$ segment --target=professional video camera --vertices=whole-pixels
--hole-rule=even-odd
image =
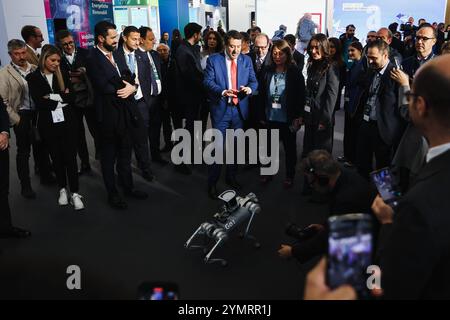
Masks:
[[[250,227],[253,221],[255,214],[260,213],[261,209],[259,202],[255,194],[251,193],[244,198],[237,196],[235,191],[230,190],[223,193],[218,198],[223,201],[224,205],[220,208],[219,212],[215,214],[212,220],[201,224],[198,228],[185,244],[185,248],[190,249],[202,249],[205,254],[204,262],[208,264],[219,262],[226,267],[227,261],[219,258],[211,259],[211,257],[217,248],[221,246],[229,239],[231,232],[237,229],[239,225],[248,222],[244,232],[239,233],[242,239],[249,239],[254,241],[254,247],[259,249],[260,245],[253,236],[249,234]],[[204,245],[192,245],[197,236],[203,236]],[[215,243],[211,246],[211,242]]]

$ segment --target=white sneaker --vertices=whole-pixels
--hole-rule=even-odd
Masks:
[[[64,206],[68,205],[68,199],[67,190],[64,188],[63,187],[60,191],[60,195],[58,201],[58,202],[60,206]]]
[[[82,200],[83,197],[80,195],[76,193],[73,193],[71,197],[71,203],[74,207],[74,209],[78,211],[79,210],[83,210],[85,208],[83,203]]]

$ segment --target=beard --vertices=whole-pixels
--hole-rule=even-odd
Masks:
[[[110,45],[105,43],[104,42],[103,47],[110,52],[113,52],[116,48],[116,46],[114,45]]]

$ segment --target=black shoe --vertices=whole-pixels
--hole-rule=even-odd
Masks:
[[[175,171],[181,174],[186,175],[191,175],[192,173],[191,169],[185,164],[181,164],[179,165],[175,165]]]
[[[173,145],[172,144],[168,144],[166,143],[165,147],[161,149],[160,150],[161,153],[168,153],[172,151],[173,147]]]
[[[117,194],[113,194],[108,196],[108,201],[109,203],[113,208],[123,210],[128,208],[128,206],[125,200]]]
[[[54,175],[50,174],[46,176],[41,176],[40,182],[42,186],[43,185],[44,185],[48,186],[53,185],[56,183],[56,179]]]
[[[148,194],[145,192],[138,190],[134,189],[132,190],[128,190],[124,192],[125,196],[139,200],[144,200],[148,198]]]
[[[214,200],[218,200],[219,193],[218,192],[215,185],[213,186],[209,186],[208,189],[208,194],[209,198],[213,199]]]
[[[34,199],[36,198],[36,194],[31,187],[32,186],[22,186],[21,193],[22,196],[27,199]]]
[[[229,178],[227,179],[226,180],[226,184],[230,187],[235,190],[239,190],[243,187],[237,182],[236,178]]]
[[[149,170],[147,170],[142,172],[142,176],[146,181],[150,182],[154,181],[155,177],[151,171]]]
[[[88,174],[91,173],[92,170],[89,164],[85,165],[82,165],[79,171],[78,170],[78,175]]]
[[[152,159],[152,162],[159,164],[163,166],[167,165],[170,162],[166,160],[161,157],[154,157],[156,158]]]
[[[1,239],[14,238],[22,239],[31,236],[31,232],[26,230],[15,227],[12,227],[8,230],[0,233],[0,237]]]

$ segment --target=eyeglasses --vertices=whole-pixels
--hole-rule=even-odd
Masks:
[[[74,41],[69,41],[71,42],[62,43],[62,46],[66,47],[73,46],[74,45]]]
[[[416,41],[418,41],[422,40],[424,42],[429,41],[427,40],[436,39],[433,37],[431,38],[423,36],[416,36]]]
[[[405,96],[407,99],[408,103],[412,102],[417,96],[418,98],[418,95],[417,95],[411,91],[407,91],[405,94]]]

